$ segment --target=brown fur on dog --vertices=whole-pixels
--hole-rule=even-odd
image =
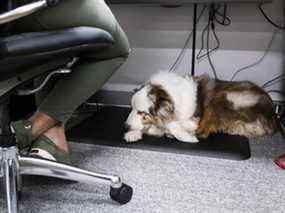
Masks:
[[[169,94],[159,85],[152,85],[151,89],[148,94],[148,96],[153,103],[153,105],[149,110],[150,113],[156,121],[155,123],[164,123],[171,120],[174,120],[175,115],[174,110],[174,104]]]
[[[211,134],[221,132],[231,134],[248,136],[249,137],[260,136],[273,134],[278,127],[278,124],[274,110],[272,101],[268,94],[256,85],[248,81],[238,82],[233,82],[210,79],[209,77],[203,75],[199,77],[195,77],[195,79],[198,83],[198,92],[199,108],[196,115],[200,117],[199,127],[196,132],[197,136],[201,138],[206,138]],[[253,98],[252,104],[245,103],[244,106],[235,105],[241,98],[241,103],[244,95],[245,99],[247,95]],[[229,99],[229,95],[233,95],[233,97],[239,97],[235,100],[231,101]],[[246,100],[250,102],[250,99]]]

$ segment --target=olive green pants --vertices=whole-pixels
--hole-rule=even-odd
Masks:
[[[47,30],[63,29],[68,27],[87,26],[97,27],[105,30],[111,34],[115,40],[115,44],[108,48],[98,54],[96,53],[80,60],[73,68],[71,73],[60,78],[41,102],[38,108],[38,111],[45,113],[59,122],[66,123],[78,106],[79,106],[103,86],[103,85],[121,65],[125,62],[130,50],[128,39],[109,8],[103,0],[63,0],[58,6],[44,10],[20,20],[15,25],[15,30],[22,32],[40,31]],[[24,1],[29,3],[30,0]]]

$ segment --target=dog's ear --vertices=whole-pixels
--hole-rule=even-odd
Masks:
[[[148,94],[148,98],[152,101],[153,105],[154,106],[151,106],[149,110],[150,112],[153,116],[157,116],[163,120],[168,120],[172,118],[173,118],[174,112],[174,104],[169,94],[159,85],[152,85],[152,86]]]

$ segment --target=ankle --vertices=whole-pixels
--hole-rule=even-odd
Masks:
[[[58,124],[58,122],[52,118],[45,114],[41,112],[37,112],[29,119],[32,123],[32,135],[36,138],[42,134],[47,131],[51,128]]]
[[[63,125],[57,125],[51,128],[43,134],[47,137],[60,149],[66,152],[67,154],[69,151],[69,149],[65,134],[65,130]]]

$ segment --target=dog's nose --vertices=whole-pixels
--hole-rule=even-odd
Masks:
[[[130,125],[126,123],[124,125],[124,129],[125,131],[129,131],[130,129]]]

